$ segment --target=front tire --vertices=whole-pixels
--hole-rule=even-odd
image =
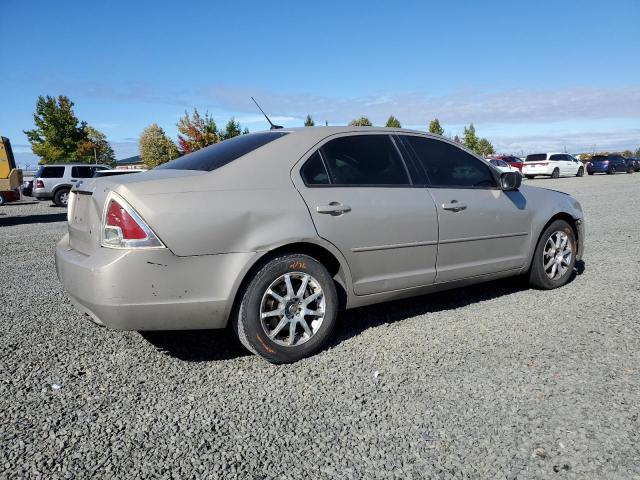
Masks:
[[[258,271],[242,293],[240,305],[232,319],[232,325],[240,341],[247,349],[274,364],[292,363],[315,353],[323,347],[330,336],[336,321],[338,300],[335,284],[330,274],[322,264],[312,257],[301,254],[283,254],[269,261]]]
[[[594,175],[594,172],[588,172],[588,175]]]
[[[55,193],[53,201],[55,205],[59,207],[66,208],[68,204],[68,201],[70,189],[62,188]]]
[[[556,220],[545,229],[538,242],[529,274],[529,282],[532,287],[539,289],[552,289],[560,287],[566,284],[571,276],[575,265],[577,248],[576,237],[572,227],[565,220]]]
[[[576,175],[578,177],[583,177],[584,175],[584,169],[583,167],[579,167],[578,171]]]
[[[551,178],[555,179],[559,178],[560,174],[560,172],[558,168],[555,168],[552,173],[551,176]]]

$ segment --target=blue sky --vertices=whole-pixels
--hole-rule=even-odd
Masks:
[[[137,153],[137,138],[144,127],[156,122],[175,138],[177,118],[187,109],[208,110],[221,125],[233,115],[252,131],[268,127],[248,97],[254,95],[280,124],[300,127],[307,112],[319,123],[344,124],[361,115],[368,115],[375,124],[383,124],[390,113],[396,115],[404,126],[425,130],[430,119],[438,117],[449,135],[461,133],[463,125],[473,121],[480,135],[489,137],[500,151],[517,153],[561,149],[576,151],[635,148],[640,147],[640,4],[639,0],[515,2],[511,1],[403,2],[311,2],[115,1],[105,2],[0,0],[0,54],[2,59],[0,133],[10,138],[20,163],[36,163],[22,130],[33,128],[32,115],[38,94],[67,95],[74,101],[76,114],[108,135],[119,159]]]

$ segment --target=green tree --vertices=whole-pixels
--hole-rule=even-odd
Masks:
[[[361,116],[360,118],[352,120],[349,124],[349,126],[372,126],[372,124],[369,119],[365,116]]]
[[[233,116],[226,124],[224,133],[222,135],[223,140],[229,139],[242,134],[240,123],[236,121]]]
[[[439,120],[436,118],[429,123],[428,131],[433,134],[436,134],[441,136],[444,134],[444,130],[441,126]]]
[[[180,133],[178,136],[178,149],[183,154],[192,152],[221,141],[217,126],[213,118],[206,112],[203,118],[195,107],[191,117],[188,111],[185,111],[185,115],[179,119],[177,126]]]
[[[478,141],[476,153],[480,154],[481,156],[485,157],[489,155],[495,154],[495,150],[493,146],[488,139],[484,138],[482,138]]]
[[[402,128],[400,122],[397,118],[392,115],[390,115],[386,123],[386,127],[389,128]]]
[[[114,151],[103,133],[88,125],[85,125],[84,130],[86,138],[79,143],[77,150],[77,159],[91,163],[101,163],[110,165],[115,163],[115,158]]]
[[[154,123],[141,132],[139,143],[139,152],[142,160],[148,168],[152,168],[178,157],[179,153],[177,148],[173,141],[167,136],[161,127]]]
[[[42,158],[40,163],[54,163],[64,161],[80,160],[78,149],[80,143],[86,140],[85,123],[79,121],[73,110],[73,103],[67,96],[61,95],[57,98],[49,96],[39,96],[36,105],[36,110],[33,114],[35,129],[24,131],[31,145],[33,153]]]
[[[635,151],[634,156],[637,157],[635,158],[640,157],[640,147]]]
[[[479,138],[477,137],[474,125],[471,123],[469,127],[464,127],[463,140],[463,145],[468,149],[472,151],[476,152],[478,148]]]
[[[311,116],[311,115],[308,114],[304,122],[304,126],[307,127],[311,127],[315,126],[315,123]]]

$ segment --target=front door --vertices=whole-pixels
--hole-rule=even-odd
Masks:
[[[431,284],[435,281],[438,233],[437,212],[433,201],[422,188],[413,186],[406,167],[391,137],[386,134],[348,134],[328,141],[301,163],[301,168],[293,171],[293,180],[306,202],[319,235],[335,245],[343,254],[348,262],[356,295],[365,295]]]
[[[444,282],[514,269],[522,267],[527,261],[530,238],[531,206],[527,205],[525,197],[519,191],[505,192],[498,188],[498,174],[494,173],[488,165],[462,149],[448,142],[431,138],[407,135],[402,138],[411,146],[416,158],[427,174],[428,190],[437,208],[439,223],[439,242],[436,283]]]

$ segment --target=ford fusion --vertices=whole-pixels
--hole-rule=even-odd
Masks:
[[[123,330],[164,330],[225,328],[229,323],[247,349],[273,363],[292,362],[316,352],[329,340],[339,310],[423,294],[509,276],[523,275],[535,289],[554,289],[569,281],[576,261],[581,258],[585,237],[581,205],[568,194],[520,184],[521,176],[515,172],[501,172],[457,144],[441,137],[408,130],[358,127],[323,127],[279,130],[242,135],[192,153],[144,173],[86,180],[71,191],[68,210],[68,232],[56,247],[57,273],[73,303],[100,325]]]

